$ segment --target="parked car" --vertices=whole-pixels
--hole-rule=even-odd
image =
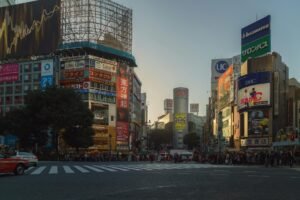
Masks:
[[[35,166],[35,168],[38,164],[38,157],[32,153],[28,152],[21,152],[17,151],[16,153],[17,154],[12,157],[24,159],[29,161],[30,166]]]
[[[29,167],[29,162],[30,161],[19,158],[13,157],[9,157],[8,155],[0,154],[0,173],[13,173],[16,175],[23,175],[25,170]]]

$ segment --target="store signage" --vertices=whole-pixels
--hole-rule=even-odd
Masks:
[[[215,70],[219,73],[224,73],[227,69],[229,66],[229,65],[226,61],[220,60],[222,61],[218,61],[215,65]]]
[[[244,62],[249,58],[255,58],[259,56],[261,56],[271,51],[271,47],[270,36],[268,35],[246,45],[242,46],[242,50],[241,57],[242,62]]]
[[[270,35],[270,23],[271,19],[270,15],[267,16],[245,27],[241,30],[241,36],[242,42],[241,40],[242,46],[254,41],[260,38],[265,36]]]
[[[251,138],[241,139],[241,146],[244,147],[249,146],[247,147],[263,146],[268,146],[269,144],[269,138],[265,137],[266,138]]]
[[[44,76],[53,76],[53,60],[51,59],[49,60],[42,60],[41,67],[41,74],[42,78]]]
[[[40,85],[41,89],[44,89],[48,87],[53,85],[53,76],[49,75],[50,76],[42,76],[41,78]]]

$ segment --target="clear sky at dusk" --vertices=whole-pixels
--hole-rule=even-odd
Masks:
[[[218,58],[228,58],[240,54],[241,45],[240,34],[242,28],[267,15],[271,15],[271,49],[281,54],[283,61],[289,66],[290,76],[300,80],[300,32],[300,0],[295,0],[112,0],[133,10],[133,53],[138,65],[136,71],[142,83],[142,91],[147,93],[147,101],[149,108],[149,118],[152,122],[163,113],[163,99],[168,98],[173,98],[173,87],[189,87],[189,103],[200,103],[200,115],[205,115],[205,109],[210,93],[211,59]],[[21,2],[25,0],[17,0]]]
[[[211,60],[215,58],[227,58],[240,54],[241,45],[240,34],[242,28],[267,15],[271,15],[271,49],[281,54],[283,60],[288,66],[290,71],[289,75],[300,80],[300,11],[300,0],[253,0],[249,1],[243,0],[116,0],[114,1],[133,9],[133,54],[137,61],[138,67],[136,71],[142,82],[142,91],[147,93],[147,101],[149,108],[149,119],[153,121],[164,112],[163,107],[163,99],[168,98],[173,98],[173,87],[189,87],[189,103],[200,103],[200,115],[205,115],[205,106],[208,102],[208,98],[210,94]]]

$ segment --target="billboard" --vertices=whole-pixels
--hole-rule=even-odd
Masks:
[[[244,62],[249,58],[254,58],[262,55],[267,53],[271,51],[271,41],[270,37],[271,33],[270,28],[271,24],[271,19],[270,15],[267,16],[245,27],[241,30],[241,61]]]
[[[250,108],[257,106],[269,106],[270,104],[270,91],[271,73],[269,72],[259,72],[257,73],[253,73],[240,77],[238,81],[238,105],[239,109]]]
[[[185,113],[178,113],[176,114],[175,115],[175,120],[174,118],[175,124],[175,130],[181,132],[186,128],[187,120],[187,114]]]
[[[48,54],[56,50],[58,46],[60,35],[60,0],[41,0],[28,3],[5,7],[0,8],[0,59],[17,58],[28,57],[33,55]]]
[[[190,104],[190,112],[194,112],[198,113],[199,111],[199,104],[197,103],[194,103]]]
[[[117,95],[116,99],[117,103],[116,102],[117,110],[117,120],[116,124],[117,136],[117,142],[122,142],[126,144],[124,145],[128,144],[129,140],[129,87],[128,66],[124,65],[120,65],[118,71],[117,82],[116,87]]]
[[[232,58],[226,58],[224,59],[213,59],[211,63],[211,88],[212,90],[216,90],[217,85],[219,77],[223,74],[232,63]]]
[[[0,64],[0,83],[3,82],[10,82],[17,81],[19,78],[19,65],[17,64]]]
[[[252,110],[248,112],[248,136],[257,136],[268,135],[269,133],[269,111],[266,109],[258,109],[256,110]]]
[[[242,46],[246,44],[247,44],[267,35],[270,35],[270,23],[271,19],[270,15],[267,16],[245,27],[241,30],[241,39]]]
[[[267,36],[260,38],[259,39],[247,44],[242,46],[241,53],[241,58],[242,62],[244,62],[249,58],[253,58],[264,55],[265,54],[271,51],[271,42],[270,37],[268,34]]]
[[[231,100],[230,95],[232,91],[232,89],[230,88],[234,87],[232,83],[233,75],[233,67],[232,65],[219,77],[218,84],[218,101],[219,109],[224,107],[229,104]]]
[[[244,147],[246,146],[251,147],[266,146],[270,145],[269,144],[269,138],[265,137],[266,138],[249,138],[241,139],[241,146]]]
[[[226,138],[229,138],[232,134],[232,127],[231,112],[231,108],[232,107],[228,106],[223,109],[222,110],[222,136]]]

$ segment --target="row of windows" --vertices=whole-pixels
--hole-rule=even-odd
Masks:
[[[41,87],[40,86],[39,84],[34,84],[33,86],[30,84],[26,85],[18,85],[12,86],[0,87],[0,95],[6,94],[7,95],[13,94],[13,89],[14,91],[14,93],[17,94],[24,92],[26,92],[30,90],[37,90]]]
[[[15,104],[23,104],[24,100],[24,97],[22,96],[7,96],[5,97],[0,97],[0,105],[4,105],[4,104],[8,105]]]
[[[116,100],[117,99],[113,96],[109,96],[98,94],[88,93],[90,94],[81,94],[82,98],[82,100],[91,100],[103,102],[115,104]]]
[[[91,89],[95,89],[105,91],[109,91],[114,92],[116,91],[116,87],[115,85],[109,86],[111,85],[100,84],[102,83],[91,82],[90,87]]]
[[[19,65],[19,71],[21,74],[23,69],[24,72],[40,72],[41,70],[41,63],[35,63],[31,64],[23,64]]]

